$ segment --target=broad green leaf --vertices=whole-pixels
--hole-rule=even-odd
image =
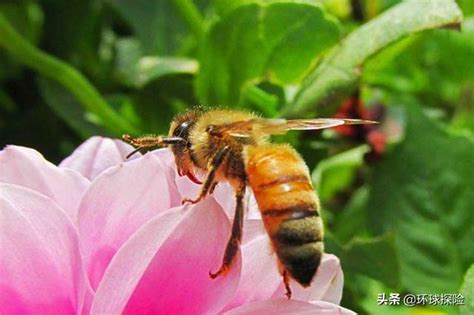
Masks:
[[[341,18],[345,19],[349,17],[350,17],[352,9],[351,6],[351,1],[349,0],[317,0],[322,3],[327,11],[332,14],[339,18]]]
[[[210,104],[237,104],[241,98],[242,89],[251,84],[257,83],[262,80],[274,83],[288,83],[298,81],[308,71],[308,67],[314,64],[320,54],[338,40],[339,32],[338,23],[324,12],[321,6],[301,1],[260,1],[239,6],[225,15],[212,26],[206,35],[202,48],[200,58],[200,69],[196,83],[197,93],[202,103]]]
[[[235,9],[240,6],[253,3],[256,1],[254,0],[214,0],[214,6],[217,13],[222,16]]]
[[[135,38],[131,37],[118,39],[115,43],[115,51],[116,51],[114,59],[114,78],[121,84],[131,87],[136,87],[136,69],[140,59],[142,57],[143,53],[139,40]]]
[[[152,81],[142,88],[134,93],[133,100],[136,109],[141,122],[141,128],[147,133],[167,134],[170,122],[177,113],[184,111],[188,107],[198,104],[194,97],[192,81],[193,77],[187,74],[169,74],[171,75],[162,76],[158,79]]]
[[[182,49],[186,42],[187,36],[190,32],[183,18],[175,8],[173,1],[153,0],[136,0],[132,1],[126,0],[107,0],[123,17],[131,27],[140,42],[145,54],[150,55],[171,55]],[[196,1],[202,7],[206,5],[207,1]]]
[[[474,15],[474,2],[471,0],[457,0],[458,3],[465,16],[470,16]]]
[[[150,56],[150,57],[141,57],[137,66],[137,75],[136,80],[138,86],[143,86],[149,82],[155,79],[166,75],[177,74],[195,74],[197,71],[198,65],[196,61],[191,59],[186,58],[172,57],[155,57]]]
[[[382,86],[387,91],[396,95],[408,92],[417,98],[418,102],[434,107],[448,106],[457,107],[463,103],[469,107],[468,93],[474,90],[474,38],[474,18],[466,18],[462,25],[462,32],[454,32],[444,29],[427,32],[420,36],[409,38],[412,40],[403,40],[384,51],[367,62],[363,77],[363,82],[375,86]]]
[[[142,56],[139,42],[135,39],[129,39],[122,39],[117,42],[116,71],[116,78],[122,83],[130,87],[141,88],[152,81],[158,79],[163,76],[175,74],[196,74],[198,65],[195,60],[186,58],[174,57]]]
[[[363,155],[370,149],[366,146],[359,146],[359,147],[340,153],[320,162],[312,174],[312,180],[315,184],[321,200],[324,204],[326,202],[336,194],[348,186],[353,180],[356,172],[363,162]]]
[[[185,36],[186,32],[186,28],[184,24],[177,15],[173,7],[171,1],[151,0],[137,0],[133,1],[125,0],[107,0],[123,17],[131,27],[141,44],[145,53],[150,54],[171,54],[180,46],[179,38]]]
[[[127,130],[134,133],[137,129],[119,115],[106,103],[97,90],[79,71],[60,59],[48,54],[37,48],[23,38],[11,25],[0,11],[0,46],[22,64],[35,70],[47,77],[55,80],[69,90],[88,111],[96,115],[106,128],[120,134]]]
[[[96,0],[81,0],[55,1],[47,0],[42,2],[42,7],[44,11],[44,26],[42,44],[42,49],[63,59],[70,61],[73,59],[77,62],[81,63],[81,67],[95,66],[97,69],[98,56],[97,49],[100,42],[101,28],[101,7]]]
[[[356,236],[359,237],[369,237],[368,226],[368,212],[366,207],[368,196],[368,188],[364,186],[356,190],[352,195],[352,197],[347,205],[337,217],[332,230],[337,239],[343,242],[347,242]]]
[[[382,282],[371,279],[363,278],[358,279],[360,281],[359,287],[356,288],[361,296],[357,301],[364,310],[359,313],[364,314],[368,314],[401,315],[440,315],[445,313],[435,312],[437,311],[431,312],[421,306],[409,307],[404,306],[402,300],[400,300],[400,305],[394,305],[378,304],[378,295],[385,293],[386,298],[390,297],[390,293],[396,293],[400,294],[400,298],[402,298],[402,293],[397,290],[391,289],[386,286]],[[348,283],[347,285],[353,287],[353,285]]]
[[[407,126],[405,132],[405,138],[390,151],[375,169],[370,185],[370,194],[367,206],[372,230],[377,233],[393,232],[396,238],[396,243],[401,265],[402,284],[406,290],[415,293],[441,293],[454,292],[458,289],[465,271],[474,259],[473,241],[474,237],[474,214],[472,206],[474,198],[474,170],[472,157],[474,157],[474,142],[467,138],[451,134],[436,124],[422,113],[420,107],[414,106],[406,106]]]
[[[355,238],[346,245],[340,245],[335,238],[328,234],[326,240],[328,252],[334,253],[341,259],[343,270],[348,273],[362,274],[382,282],[388,286],[393,288],[398,286],[400,278],[399,262],[397,258],[397,254],[393,235],[387,234],[376,238],[368,239]]]
[[[460,291],[460,292],[464,298],[464,300],[465,304],[460,306],[461,315],[463,315],[474,314],[474,263],[468,270],[465,275],[462,287]]]
[[[458,26],[462,20],[462,14],[454,0],[439,0],[435,1],[425,0],[408,0],[395,6],[362,26],[345,38],[305,80],[294,100],[283,112],[284,117],[299,116],[303,113],[316,109],[320,115],[329,115],[335,110],[339,96],[353,89],[362,72],[362,67],[367,59],[385,47],[412,33],[444,26]]]

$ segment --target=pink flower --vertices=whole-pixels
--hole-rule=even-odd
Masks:
[[[311,313],[354,314],[338,305],[342,296],[343,277],[338,258],[327,253],[311,287],[306,290],[293,283],[293,299],[286,301],[281,279],[255,204],[249,195],[249,207],[244,229],[244,239],[238,259],[227,276],[211,280],[207,272],[219,268],[229,234],[234,200],[232,192],[226,184],[221,184],[212,196],[193,206],[181,206],[181,198],[195,196],[200,188],[184,177],[178,177],[172,154],[165,148],[124,162],[124,158],[133,148],[117,140],[94,137],[83,144],[57,167],[44,159],[38,152],[24,147],[10,146],[0,152],[0,314],[48,313],[117,314],[147,313],[152,314],[270,314],[277,311],[281,314],[306,314]]]

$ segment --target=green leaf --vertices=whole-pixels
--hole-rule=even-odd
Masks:
[[[441,313],[435,311],[431,312],[422,306],[415,306],[408,307],[403,305],[403,301],[400,302],[400,305],[387,305],[378,303],[378,295],[385,293],[387,299],[390,295],[390,293],[400,293],[389,288],[379,281],[371,279],[358,277],[355,282],[360,282],[358,287],[352,288],[357,290],[358,296],[357,302],[363,309],[359,314],[373,314],[396,315],[436,315]],[[348,283],[348,287],[354,287],[353,283]]]
[[[96,0],[75,0],[65,1],[43,0],[41,2],[45,17],[42,44],[42,48],[52,54],[68,61],[72,59],[79,62],[83,65],[90,62],[97,67],[97,61],[99,61],[97,50],[100,41],[101,31],[101,7]]]
[[[417,98],[419,103],[423,103],[435,107],[447,106],[458,107],[468,93],[474,89],[474,39],[474,17],[463,20],[461,33],[442,29],[426,32],[421,36],[413,37],[409,40],[401,41],[370,60],[364,68],[363,82],[373,86],[382,86],[394,95],[408,92]]]
[[[123,17],[131,27],[140,42],[145,54],[159,55],[170,55],[182,48],[186,37],[189,33],[188,28],[174,7],[172,1],[154,0],[136,0],[132,1],[126,0],[107,0]]]
[[[459,5],[465,16],[467,16],[474,15],[474,2],[471,0],[457,0]]]
[[[192,59],[175,57],[151,57],[141,57],[137,66],[136,81],[136,85],[140,87],[151,81],[166,75],[177,74],[195,74],[197,71],[198,65],[196,61]]]
[[[364,145],[338,154],[331,157],[320,162],[312,174],[312,180],[315,184],[322,203],[329,201],[335,194],[341,191],[349,185],[353,180],[357,170],[363,164],[363,155],[370,149]]]
[[[327,115],[332,113],[337,105],[336,101],[339,96],[353,89],[361,74],[361,68],[367,59],[385,47],[412,33],[444,26],[458,26],[462,20],[462,14],[454,0],[439,0],[435,1],[425,0],[412,0],[403,2],[362,26],[343,40],[307,78],[292,103],[284,110],[283,115],[288,117],[300,115],[317,107],[319,115]]]
[[[464,298],[465,302],[465,304],[460,306],[460,311],[461,315],[463,315],[474,314],[474,264],[472,264],[470,268],[468,270],[465,275],[463,284],[461,289],[460,292]]]
[[[192,82],[193,76],[186,74],[172,74],[163,76],[156,80],[152,81],[134,94],[133,99],[137,113],[140,118],[142,130],[148,133],[166,134],[169,128],[169,123],[177,113],[184,111],[187,107],[198,104],[194,97]]]
[[[0,11],[0,47],[4,49],[21,63],[32,68],[47,77],[55,80],[68,89],[88,111],[94,114],[106,128],[118,134],[128,131],[133,134],[137,129],[115,112],[105,101],[93,85],[78,71],[63,61],[40,50],[24,39],[11,25]]]
[[[337,41],[339,34],[339,27],[337,22],[326,14],[320,6],[301,1],[280,1],[272,2],[260,1],[238,6],[212,25],[205,38],[200,57],[200,71],[196,81],[197,93],[202,103],[210,104],[237,104],[241,98],[242,89],[247,85],[257,83],[263,79],[270,82],[279,84],[297,82],[307,71],[309,66],[313,64],[321,53]]]
[[[367,205],[372,231],[381,234],[391,230],[395,234],[397,249],[400,254],[402,281],[404,288],[414,293],[440,293],[455,292],[459,286],[465,271],[474,259],[473,241],[474,231],[472,202],[474,198],[474,170],[472,158],[474,154],[474,142],[464,137],[451,134],[426,117],[418,106],[406,106],[407,125],[404,139],[389,152],[375,169],[370,185],[370,195]]]
[[[399,285],[400,275],[400,271],[395,244],[394,235],[388,234],[376,238],[368,239],[355,238],[347,244],[342,246],[328,233],[326,240],[328,252],[333,252],[339,257],[342,263],[343,270],[348,273],[355,273],[364,275],[380,281],[390,287],[394,288]]]
[[[255,0],[214,0],[214,6],[217,13],[218,14],[222,16],[235,9],[240,6],[250,4],[255,2]]]
[[[192,59],[175,57],[142,56],[139,42],[135,39],[130,38],[117,41],[116,71],[115,76],[121,83],[134,88],[142,88],[153,80],[156,80],[163,76],[175,74],[196,74],[198,66],[196,61]]]
[[[369,236],[368,230],[368,212],[366,207],[368,196],[369,196],[367,187],[363,186],[354,192],[348,204],[338,216],[333,228],[334,235],[342,242],[347,242],[356,236],[365,237]]]

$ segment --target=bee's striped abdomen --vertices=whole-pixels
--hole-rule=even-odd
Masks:
[[[317,270],[320,262],[323,250],[323,227],[319,212],[319,204],[318,199],[313,190],[307,166],[297,152],[289,145],[268,144],[268,145],[251,147],[246,148],[246,169],[249,183],[254,193],[261,212],[264,223],[282,267],[289,272],[292,278],[304,286],[308,286]]]

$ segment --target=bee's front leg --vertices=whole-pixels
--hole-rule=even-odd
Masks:
[[[214,181],[216,173],[219,168],[225,160],[228,155],[230,150],[230,146],[226,146],[220,150],[215,154],[208,167],[209,171],[204,182],[199,195],[197,199],[192,199],[186,198],[182,200],[182,204],[189,203],[194,204],[202,200],[211,190],[211,194],[214,189],[217,182]]]
[[[228,241],[224,255],[222,264],[219,270],[215,273],[209,272],[210,277],[213,279],[219,276],[227,273],[230,268],[239,249],[242,236],[243,223],[244,211],[243,200],[245,193],[246,186],[243,182],[236,192],[236,207],[235,212],[230,239]]]
[[[211,194],[212,195],[218,183],[219,182],[214,182],[210,189],[209,194]]]

